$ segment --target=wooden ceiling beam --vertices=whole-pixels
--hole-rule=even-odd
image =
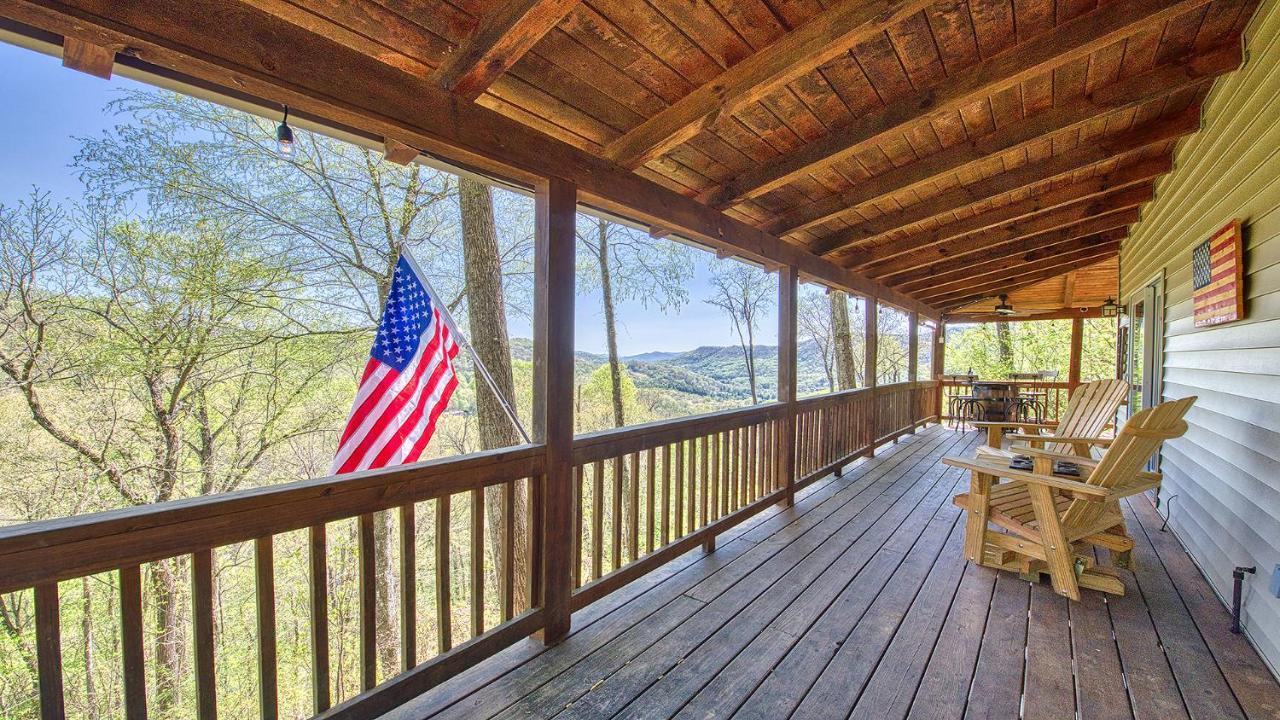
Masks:
[[[913,268],[880,279],[881,282],[899,287],[966,267],[973,263],[981,262],[1015,253],[1024,252],[1097,233],[1126,227],[1139,219],[1138,208],[1130,208],[1099,216],[1070,226],[1032,235],[986,249],[980,249]]]
[[[938,84],[894,100],[876,110],[857,117],[853,122],[766,164],[745,171],[726,184],[705,194],[704,199],[715,207],[724,207],[758,196],[802,178],[816,170],[851,157],[900,134],[916,123],[944,119],[966,104],[980,100],[1104,48],[1127,37],[1207,4],[1208,0],[1134,0],[1130,2],[1111,3],[1073,19],[949,77]]]
[[[958,291],[942,295],[929,295],[930,302],[935,303],[945,312],[981,298],[1010,293],[1016,290],[1071,271],[1087,267],[1115,256],[1118,252],[1119,242],[1099,247],[1095,254],[1085,250],[1077,256],[1055,258],[1041,261],[1036,268],[1021,268],[996,277],[989,277]]]
[[[925,248],[976,232],[987,230],[1011,221],[1027,218],[1080,201],[1093,199],[1133,185],[1149,181],[1172,169],[1172,156],[1133,165],[1071,185],[1043,193],[1036,193],[1028,198],[943,224],[929,231],[910,235],[872,246],[841,249],[840,255],[855,261],[854,269],[869,274],[882,274],[889,261],[903,254],[919,252]]]
[[[1000,272],[1017,270],[1028,264],[1051,259],[1068,254],[1092,250],[1100,246],[1116,243],[1127,234],[1123,227],[1064,239],[1047,245],[967,263],[963,267],[903,285],[903,291],[936,294],[952,290],[961,290],[983,276]]]
[[[938,264],[950,264],[969,253],[978,252],[1000,252],[1006,244],[1029,238],[1041,237],[1043,233],[1076,225],[1100,216],[1105,216],[1140,206],[1154,197],[1153,184],[1145,184],[1062,207],[928,247],[898,256],[867,271],[869,276],[885,279],[919,268],[934,267]]]
[[[853,47],[882,33],[889,27],[931,5],[936,0],[841,0],[768,46],[746,58],[610,143],[605,149],[605,157],[625,167],[636,168],[691,138],[716,118],[726,117],[847,52]]]
[[[924,201],[859,224],[836,235],[849,240],[876,237],[959,209],[1064,176],[1148,147],[1162,145],[1198,131],[1201,120],[1200,107],[1191,107],[1178,116],[1168,118],[1116,135],[1092,140],[1083,146],[1040,162],[1026,164],[1014,170],[1001,173],[975,183],[958,185]],[[1171,155],[1144,162],[1172,168]],[[845,261],[846,266],[857,264],[856,257]]]
[[[854,211],[859,207],[932,182],[957,171],[1001,154],[1021,149],[1047,137],[1077,128],[1112,113],[1137,107],[1181,89],[1197,86],[1238,67],[1243,57],[1238,37],[1233,43],[1182,62],[1160,66],[1146,72],[1123,79],[1046,111],[1024,118],[972,140],[954,145],[916,161],[856,183],[852,188],[787,212],[764,226],[766,231],[783,236],[812,227]]]
[[[577,6],[580,0],[505,0],[495,12],[484,18],[463,43],[444,58],[432,77],[443,88],[461,97],[474,101],[500,76],[508,70]]]
[[[763,263],[794,265],[803,275],[855,293],[877,297],[935,319],[938,311],[909,297],[838,266],[617,165],[533,129],[516,120],[442,90],[426,78],[394,68],[378,59],[249,5],[211,0],[10,0],[0,5],[0,17],[49,33],[106,46],[128,46],[133,64],[199,89],[207,97],[235,97],[238,101],[287,104],[296,112],[379,138],[390,137],[453,163],[534,186],[551,176],[575,181],[583,203],[646,223],[663,225],[690,239]]]
[[[982,312],[973,312],[953,311],[944,315],[944,322],[954,324],[1028,321],[1085,318],[1102,318],[1100,306],[1090,306],[1083,308],[1072,307],[1044,312],[1036,312],[1026,315],[1005,316],[990,311]],[[1015,303],[1015,311],[1019,305]]]

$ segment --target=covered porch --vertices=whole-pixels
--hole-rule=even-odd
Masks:
[[[971,322],[1069,320],[1068,369],[1060,377],[1006,378],[1037,403],[1037,420],[1057,420],[1082,378],[1083,325],[1116,304],[1121,244],[1173,164],[1177,141],[1198,131],[1211,85],[1244,62],[1242,33],[1259,4],[1251,0],[1032,1],[844,0],[840,2],[561,0],[291,2],[284,0],[14,0],[0,5],[4,40],[63,58],[65,66],[104,78],[118,73],[265,116],[288,116],[401,164],[417,163],[512,186],[533,199],[529,442],[390,468],[308,479],[0,528],[0,593],[31,597],[39,716],[67,717],[65,582],[106,577],[116,604],[120,709],[131,720],[148,717],[157,689],[146,569],[159,561],[177,566],[190,654],[175,714],[208,720],[252,708],[260,718],[578,717],[1269,718],[1280,716],[1280,685],[1244,637],[1229,632],[1230,616],[1145,494],[1122,503],[1135,546],[1122,597],[1089,592],[1073,603],[1042,584],[965,562],[962,511],[951,503],[970,478],[941,458],[972,453],[989,435],[950,427],[953,397],[972,390],[947,364],[947,327]],[[575,221],[583,210],[765,269],[777,310],[775,395],[749,406],[575,435]],[[798,297],[804,283],[862,300],[862,383],[803,398],[798,388]],[[218,606],[228,548],[243,547],[253,655],[228,658]],[[903,315],[904,374],[879,380],[881,311]],[[251,693],[228,711],[226,663],[252,664]],[[352,572],[338,577],[333,527],[355,527]],[[1131,337],[1120,337],[1114,374],[1134,378]],[[339,628],[333,599],[341,582],[356,591]],[[276,615],[288,599],[304,609],[290,625]],[[285,578],[282,548],[303,569]],[[282,658],[285,634],[300,651]]]

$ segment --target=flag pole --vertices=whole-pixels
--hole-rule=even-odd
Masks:
[[[406,259],[423,283],[428,293],[441,313],[441,316],[453,335],[468,352],[477,371],[483,378],[526,444],[531,444],[532,440],[519,420],[517,413],[497,386],[496,382],[468,340],[459,330],[448,308],[431,286],[426,276],[407,249],[401,249],[400,256]]]

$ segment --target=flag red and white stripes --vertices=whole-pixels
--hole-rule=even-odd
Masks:
[[[377,334],[331,469],[333,474],[392,466],[418,461],[432,436],[438,419],[458,385],[453,362],[459,349],[439,304],[412,258],[404,252],[398,261]]]

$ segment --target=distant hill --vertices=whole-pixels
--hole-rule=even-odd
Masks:
[[[638,388],[671,391],[718,402],[736,402],[749,399],[750,390],[743,353],[739,346],[702,346],[686,352],[653,351],[622,357],[623,361]],[[826,390],[828,382],[818,347],[813,341],[805,341],[797,347],[797,383],[801,394]],[[776,398],[777,346],[760,345],[755,348],[758,390],[762,399]],[[606,355],[579,351],[575,355],[576,374],[584,377],[608,361]],[[532,341],[526,338],[512,338],[512,355],[516,360],[532,361]]]

